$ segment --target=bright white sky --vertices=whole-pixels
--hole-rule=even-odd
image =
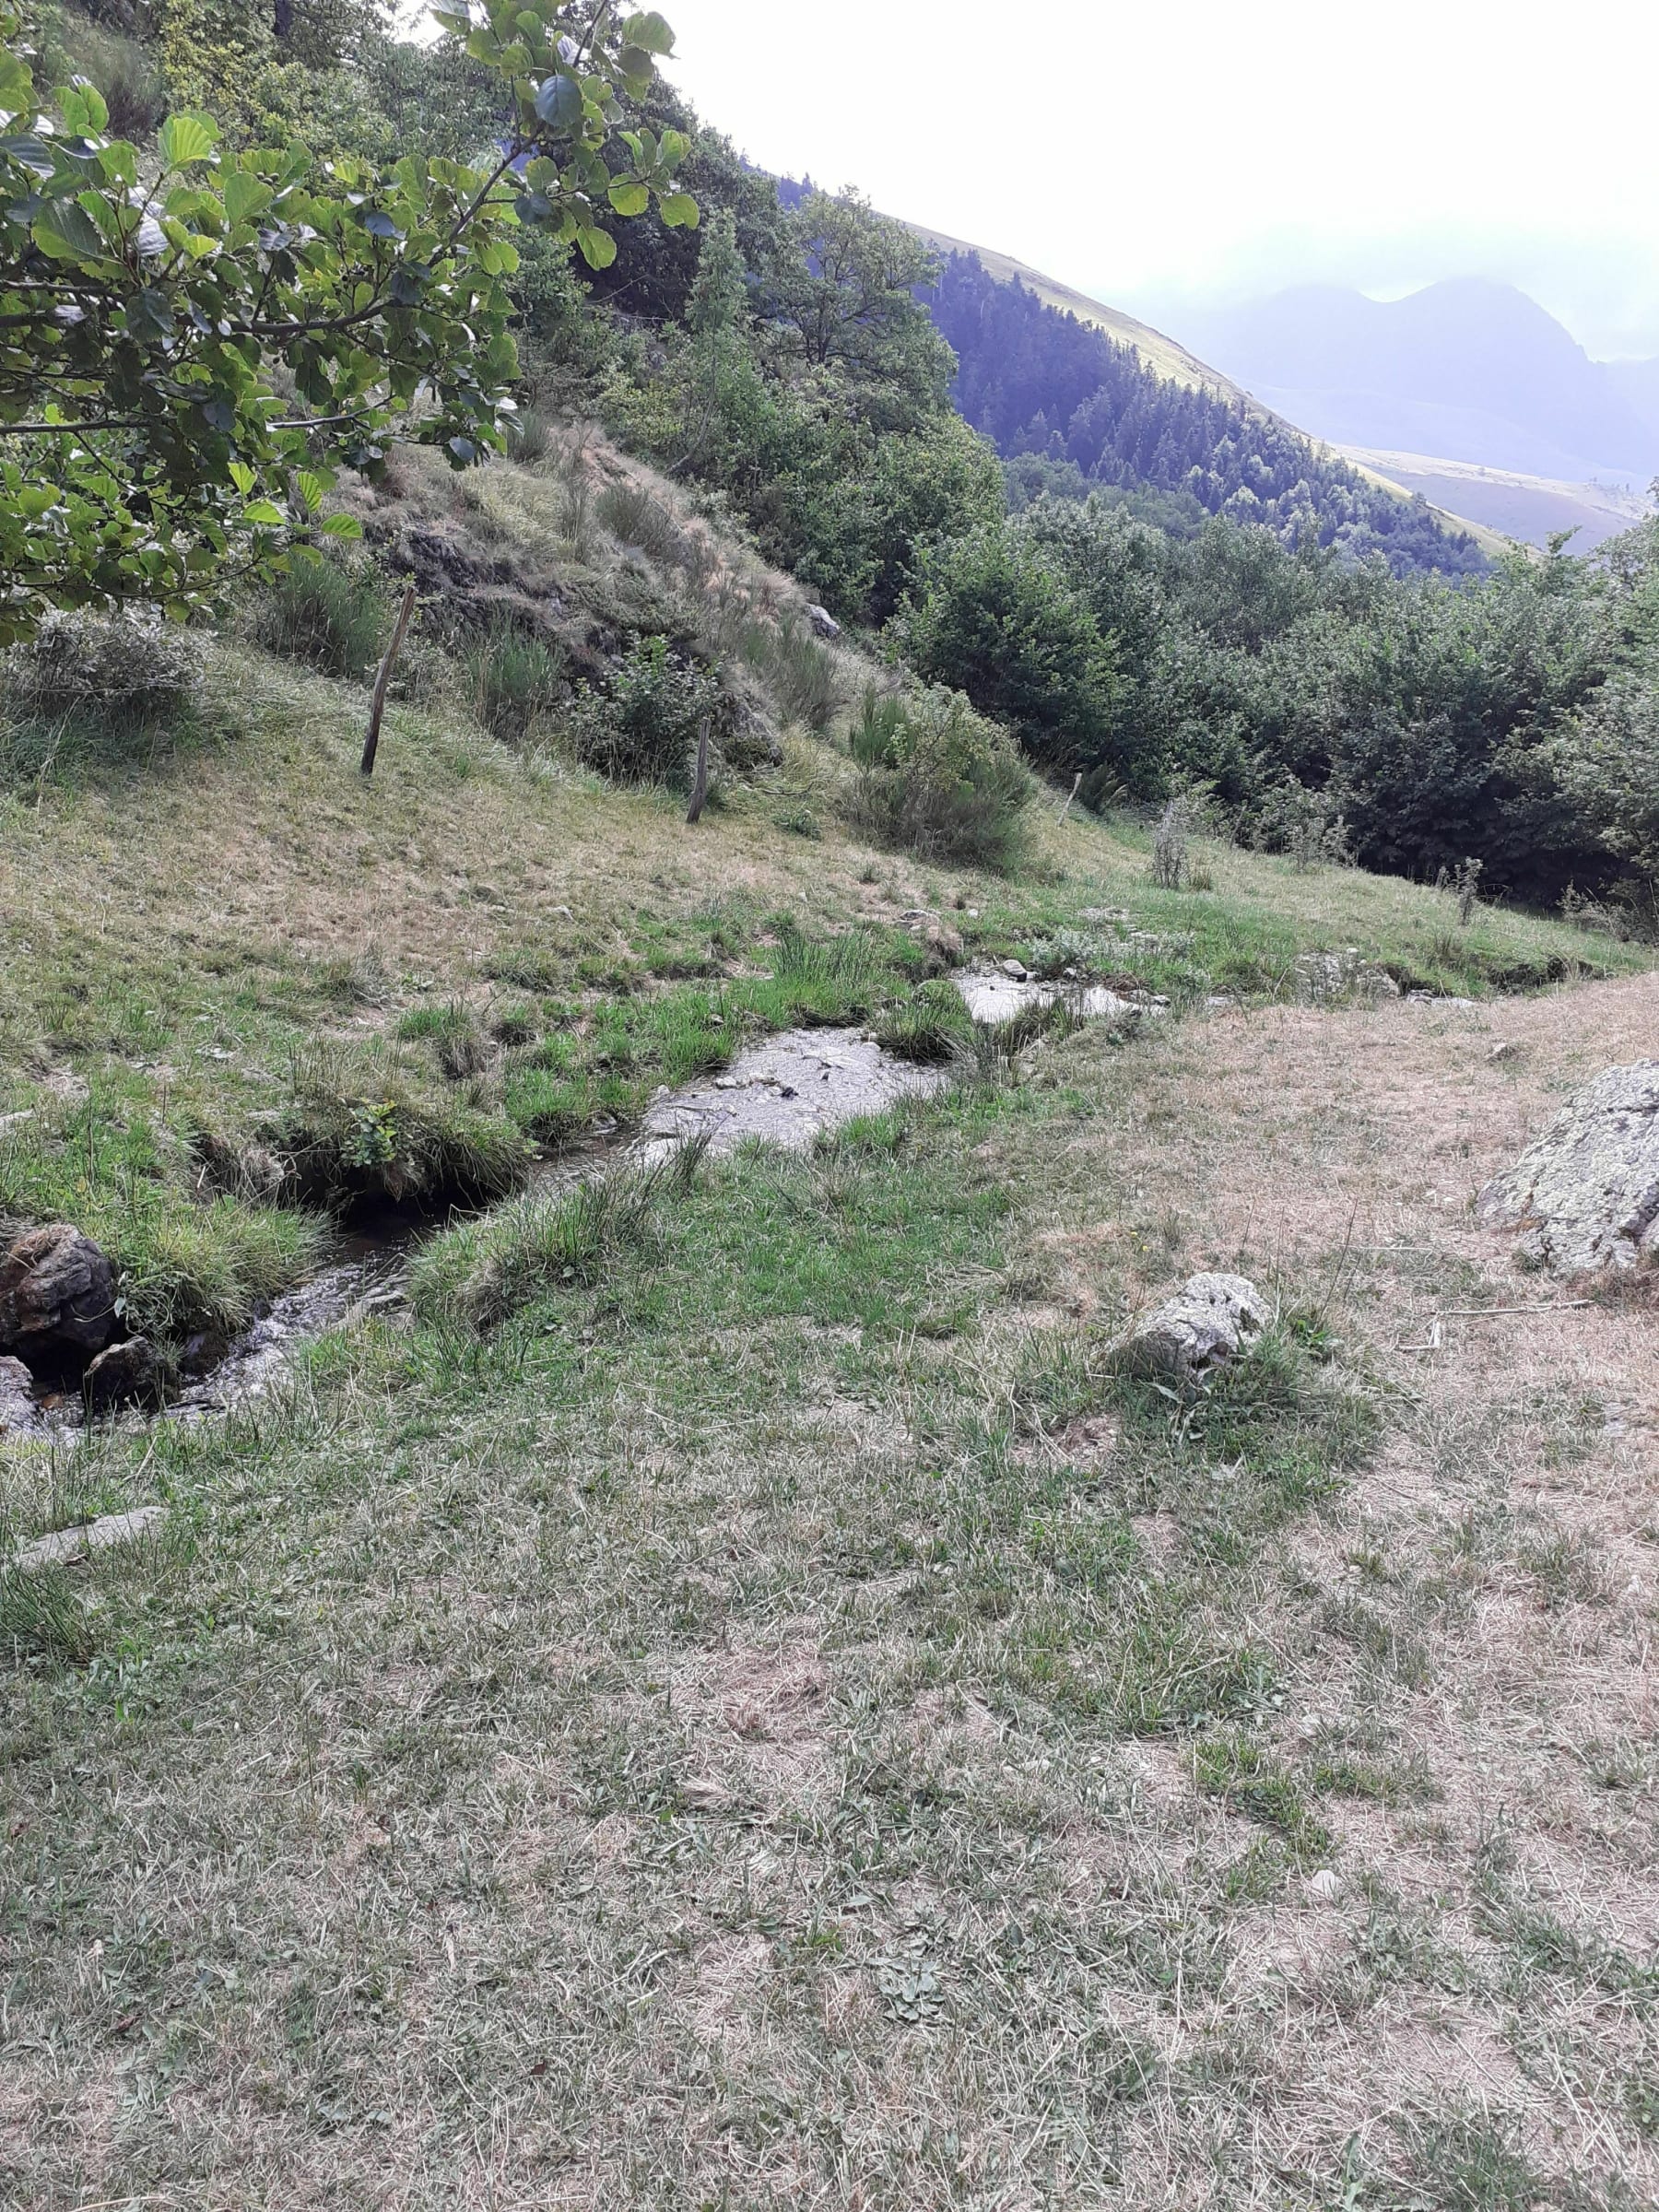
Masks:
[[[678,38],[673,75],[704,115],[756,162],[836,187],[854,183],[880,207],[1004,252],[1180,334],[1182,300],[1241,298],[1317,279],[1396,295],[1443,276],[1477,274],[1514,281],[1544,302],[1595,353],[1659,353],[1659,9],[1644,0],[1042,0],[1025,7],[951,0],[659,0]]]

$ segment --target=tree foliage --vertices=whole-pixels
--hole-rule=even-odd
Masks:
[[[219,594],[229,575],[280,563],[294,534],[349,527],[321,512],[337,465],[374,469],[397,430],[442,446],[459,467],[500,446],[518,359],[510,324],[518,225],[535,222],[599,267],[616,253],[609,220],[654,206],[665,225],[690,226],[698,213],[674,174],[686,145],[676,133],[624,129],[623,100],[645,88],[672,36],[660,17],[541,0],[533,7],[483,0],[474,14],[443,18],[475,63],[500,76],[511,118],[489,167],[409,154],[382,174],[347,157],[323,164],[300,143],[231,150],[210,115],[175,110],[149,151],[109,135],[107,103],[92,85],[72,82],[43,99],[19,46],[16,15],[0,19],[0,642],[29,632],[48,606],[156,599],[176,611]]]

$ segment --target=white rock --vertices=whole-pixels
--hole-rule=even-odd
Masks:
[[[1186,1388],[1200,1384],[1231,1359],[1249,1350],[1270,1319],[1269,1309],[1253,1285],[1239,1276],[1206,1273],[1192,1277],[1176,1295],[1135,1325],[1116,1347],[1115,1359],[1130,1370],[1161,1375]]]
[[[1478,1218],[1489,1229],[1519,1229],[1518,1257],[1563,1277],[1631,1270],[1644,1263],[1659,1264],[1659,1059],[1609,1070],[1573,1098],[1512,1170],[1484,1186],[1477,1202]]]
[[[1334,1902],[1340,1894],[1342,1886],[1339,1876],[1332,1868],[1322,1868],[1312,1876],[1307,1884],[1307,1893],[1312,1900],[1321,1903]]]

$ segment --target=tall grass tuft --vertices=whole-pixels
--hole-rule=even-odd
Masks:
[[[61,1665],[80,1666],[90,1661],[95,1647],[90,1617],[69,1575],[56,1567],[28,1571],[0,1567],[0,1663],[15,1665],[29,1660],[52,1662]]]
[[[688,1189],[706,1151],[706,1142],[692,1140],[655,1164],[624,1166],[555,1194],[529,1194],[477,1220],[460,1224],[421,1249],[410,1276],[410,1300],[418,1319],[487,1331],[548,1296],[595,1286],[629,1255],[662,1240],[672,1202]]]
[[[512,1122],[458,1099],[417,1097],[397,1069],[374,1053],[354,1054],[323,1043],[294,1058],[288,1102],[274,1115],[270,1138],[300,1194],[311,1203],[336,1214],[370,1199],[430,1205],[479,1203],[502,1196],[523,1183],[532,1159],[524,1135]]]
[[[817,735],[827,729],[843,701],[833,656],[804,625],[787,619],[775,625],[757,620],[744,625],[738,649],[745,663],[762,680],[785,720],[801,724]]]
[[[509,618],[498,618],[484,635],[468,648],[465,661],[477,718],[491,734],[508,744],[521,745],[538,732],[569,696],[564,657],[557,648]]]
[[[298,562],[254,598],[247,621],[252,637],[265,649],[338,678],[361,679],[377,665],[391,629],[392,612],[387,587],[380,573],[367,562],[327,558]]]

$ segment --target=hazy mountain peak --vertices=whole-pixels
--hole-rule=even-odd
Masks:
[[[1312,431],[1344,444],[1392,448],[1568,480],[1610,477],[1643,484],[1659,470],[1659,430],[1631,401],[1632,381],[1593,360],[1548,312],[1512,285],[1472,275],[1440,281],[1396,300],[1381,301],[1332,284],[1300,286],[1258,301],[1186,317],[1182,337],[1261,398]]]

